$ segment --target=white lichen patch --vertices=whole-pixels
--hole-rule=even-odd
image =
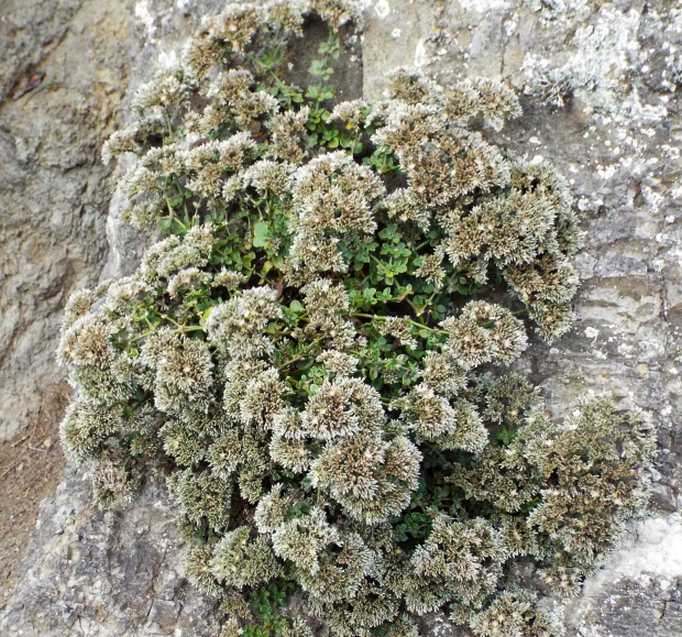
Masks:
[[[599,334],[599,330],[596,329],[592,327],[587,327],[584,331],[585,336],[589,339],[594,339],[598,338]]]
[[[614,582],[623,579],[631,579],[636,580],[649,577],[659,580],[672,580],[682,576],[682,515],[675,514],[668,516],[652,517],[633,526],[624,538],[620,546],[609,555],[598,572],[586,582],[585,593],[587,597],[597,596]]]
[[[374,6],[374,11],[378,18],[382,20],[387,18],[391,11],[391,8],[388,0],[377,0]]]
[[[148,39],[153,41],[156,30],[156,18],[150,8],[149,0],[139,0],[134,7],[134,13],[136,18],[141,22],[145,29]]]
[[[578,26],[562,65],[558,66],[549,59],[533,52],[526,53],[522,67],[527,79],[526,89],[529,93],[545,95],[547,100],[559,106],[563,105],[564,98],[569,92],[584,91],[589,102],[594,108],[607,113],[618,112],[622,106],[617,97],[620,79],[637,57],[639,49],[637,38],[640,15],[634,8],[625,13],[606,5],[600,12],[594,23],[583,26]]]
[[[480,13],[484,13],[490,11],[494,11],[506,9],[510,6],[510,0],[459,0],[459,3],[462,9],[468,11],[474,11]]]
[[[419,69],[425,67],[428,61],[428,57],[426,45],[426,41],[422,39],[418,41],[415,49],[414,60],[414,66]]]

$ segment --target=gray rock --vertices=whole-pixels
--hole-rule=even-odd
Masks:
[[[633,635],[649,635],[653,637],[667,637],[682,634],[682,527],[682,519],[677,515],[653,517],[635,526],[620,548],[609,555],[603,568],[586,582],[582,596],[570,603],[567,615],[568,625],[573,634],[580,637],[615,637]]]
[[[164,488],[152,481],[124,514],[103,513],[93,508],[88,485],[82,475],[70,470],[54,496],[42,504],[37,526],[25,558],[29,567],[14,593],[14,598],[0,620],[1,634],[8,637],[62,637],[69,635],[122,637],[126,635],[186,635],[196,637],[213,637],[218,631],[214,612],[215,601],[203,596],[186,582],[178,555],[182,544]]]
[[[624,406],[644,409],[658,426],[660,447],[652,518],[634,525],[623,543],[585,583],[583,594],[566,608],[567,634],[574,637],[673,637],[682,633],[682,523],[678,514],[682,481],[681,364],[682,295],[680,113],[682,14],[674,1],[612,0],[377,0],[368,3],[367,26],[362,42],[362,70],[365,96],[372,99],[382,95],[387,67],[417,64],[444,79],[480,75],[504,79],[524,94],[524,116],[500,133],[488,131],[512,151],[523,147],[529,161],[549,160],[569,179],[585,221],[587,244],[578,261],[584,280],[576,305],[578,320],[575,331],[551,346],[535,343],[525,365],[543,387],[558,418],[588,394],[612,393]],[[216,622],[210,604],[184,584],[176,555],[183,550],[164,491],[154,484],[121,516],[94,512],[81,481],[71,475],[43,508],[26,563],[27,571],[0,619],[0,632],[12,635],[138,635],[207,634]],[[56,229],[75,228],[62,242],[55,239],[43,270],[24,269],[25,259],[16,263],[9,279],[22,296],[19,309],[8,314],[15,334],[36,331],[24,344],[17,335],[0,365],[20,373],[6,375],[27,401],[30,373],[48,364],[56,317],[67,289],[57,245],[75,262],[68,287],[94,279],[104,261],[103,227],[86,214],[76,223],[68,205],[60,205],[54,217],[37,217],[23,232],[43,233],[52,218]],[[98,144],[92,137],[67,135],[85,121],[74,114],[43,133],[65,139],[64,145],[41,143],[27,132],[27,124],[7,102],[0,107],[0,115],[16,113],[13,128],[0,127],[0,143],[10,158],[4,181],[16,193],[24,193],[28,170],[45,171],[43,190],[31,194],[34,210],[45,210],[52,187],[74,195],[65,202],[80,201],[107,173],[88,156]],[[124,106],[135,86],[152,72],[153,60],[172,61],[197,17],[223,3],[161,0],[119,5],[110,17],[128,25],[127,59],[138,58],[128,73],[129,92],[121,99]],[[124,203],[115,198],[106,226],[111,245],[105,273],[112,276],[133,269],[145,238],[130,232],[119,218]],[[110,5],[61,2],[53,15],[37,7],[25,9],[23,21],[65,42],[83,10]],[[17,57],[0,68],[5,93],[36,59],[27,42],[40,42],[24,34],[12,36]],[[459,634],[437,616],[424,623],[424,634]],[[46,338],[44,356],[25,357]],[[79,103],[63,96],[52,109]],[[86,242],[76,237],[83,227],[91,229]]]
[[[112,125],[126,83],[128,19],[125,9],[130,3],[107,0],[100,2],[19,0],[3,3],[0,31],[3,53],[0,69],[0,204],[0,348],[0,440],[11,437],[41,410],[41,400],[65,379],[56,366],[54,354],[64,301],[73,289],[96,283],[108,250],[104,229],[109,198],[108,169],[99,161],[99,150]]]

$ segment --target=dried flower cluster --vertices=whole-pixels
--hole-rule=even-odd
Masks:
[[[591,402],[560,426],[547,420],[538,393],[524,378],[506,369],[527,347],[527,331],[533,323],[547,340],[568,330],[577,278],[571,261],[581,241],[566,184],[547,166],[527,166],[488,140],[476,126],[484,121],[496,127],[521,112],[513,92],[492,81],[466,81],[446,88],[402,69],[394,74],[388,98],[375,104],[355,101],[332,105],[333,90],[317,81],[302,89],[286,79],[288,46],[313,15],[329,24],[330,36],[310,70],[314,77],[328,78],[342,44],[336,30],[351,19],[347,3],[336,0],[235,4],[208,20],[189,48],[182,67],[164,73],[137,94],[137,123],[111,136],[104,155],[135,153],[138,161],[126,184],[132,223],[158,226],[167,237],[150,247],[134,275],[73,295],[67,307],[59,353],[78,392],[61,428],[70,457],[92,469],[96,498],[103,507],[129,500],[150,472],[165,472],[189,541],[187,572],[197,586],[221,599],[227,616],[222,635],[313,635],[304,617],[319,617],[336,636],[417,636],[415,617],[441,608],[482,637],[560,634],[559,624],[510,568],[517,559],[531,563],[556,590],[572,591],[645,499],[644,472],[652,450],[651,434],[639,416],[619,413],[606,402]],[[253,598],[272,595],[272,586],[299,592],[307,612],[278,624],[275,632],[254,632]]]

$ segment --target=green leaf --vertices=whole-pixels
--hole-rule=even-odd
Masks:
[[[365,300],[370,302],[374,299],[377,292],[376,288],[371,287],[367,287],[363,289],[363,296]]]
[[[309,73],[315,77],[319,77],[326,81],[330,78],[333,73],[333,69],[329,67],[326,60],[318,59],[314,59],[309,68]]]
[[[494,437],[504,446],[508,446],[515,438],[517,434],[516,430],[506,427],[501,427],[497,432]]]
[[[327,101],[333,98],[335,93],[332,87],[323,85],[316,84],[309,86],[306,92],[306,97],[310,99],[321,103],[322,102]]]
[[[254,230],[253,247],[265,247],[267,243],[270,236],[270,230],[269,226],[267,222],[260,221],[254,224]]]

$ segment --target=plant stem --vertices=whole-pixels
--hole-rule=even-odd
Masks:
[[[405,320],[414,326],[420,329],[424,329],[435,333],[448,334],[447,330],[443,330],[436,328],[430,327],[423,323],[407,318],[402,319]],[[363,313],[354,313],[350,316],[360,318],[365,318],[375,320],[389,320],[394,317],[373,314]]]

